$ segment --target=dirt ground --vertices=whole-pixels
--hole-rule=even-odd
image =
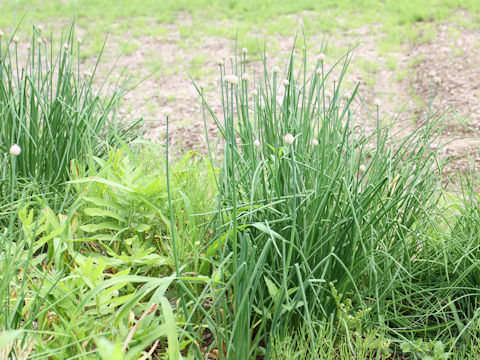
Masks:
[[[377,43],[382,35],[378,33],[371,33],[368,27],[345,32],[329,39],[329,45],[346,49],[350,44],[359,43],[355,51],[355,58],[349,69],[347,82],[352,85],[360,81],[360,94],[373,111],[373,101],[378,97],[381,101],[381,117],[387,119],[408,119],[412,127],[419,123],[428,109],[430,100],[434,111],[445,112],[446,126],[443,134],[447,144],[443,150],[446,156],[456,157],[468,154],[478,164],[480,160],[477,152],[480,141],[480,50],[480,39],[475,31],[450,24],[444,24],[435,26],[435,36],[429,41],[404,46],[400,51],[388,54],[389,59],[394,58],[397,65],[393,70],[385,66],[387,58],[378,55]],[[147,124],[145,137],[158,142],[165,138],[166,126],[165,115],[170,114],[170,134],[171,144],[180,150],[191,149],[203,151],[206,144],[200,99],[188,74],[188,65],[202,53],[204,57],[196,81],[204,86],[207,98],[214,111],[220,115],[221,109],[217,60],[222,57],[230,58],[236,42],[224,38],[210,37],[204,38],[200,44],[182,42],[178,26],[172,23],[168,28],[168,35],[160,38],[142,37],[139,49],[132,54],[120,56],[117,68],[128,68],[134,71],[137,78],[148,76],[156,62],[161,65],[162,70],[146,79],[135,90],[126,96],[120,115],[125,118],[142,116]],[[276,36],[272,39],[278,46],[277,56],[269,57],[268,63],[283,66],[286,62],[294,41],[293,37]],[[313,59],[318,53],[323,34],[319,34],[310,38],[306,48]],[[367,73],[355,62],[357,58],[367,62],[380,64],[374,73]],[[260,71],[260,60],[249,60],[247,67],[257,75]],[[465,158],[450,164],[452,170],[464,167],[469,161]],[[109,43],[109,52],[112,56],[119,51],[115,44],[117,39],[113,38]],[[211,121],[206,125],[210,134],[216,136],[215,125]],[[359,112],[359,121],[364,121],[365,113]],[[327,66],[331,65],[334,59],[326,59]],[[374,126],[366,120],[365,126]],[[399,73],[408,74],[400,79]]]

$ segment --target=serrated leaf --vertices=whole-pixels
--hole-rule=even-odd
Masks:
[[[116,223],[112,222],[101,222],[103,223],[95,224],[89,224],[80,226],[80,229],[86,232],[95,232],[103,230],[109,230],[120,231],[124,228]]]
[[[96,216],[103,217],[110,217],[118,220],[122,222],[126,222],[126,218],[116,212],[108,210],[97,208],[87,208],[83,210],[86,215],[96,217]]]

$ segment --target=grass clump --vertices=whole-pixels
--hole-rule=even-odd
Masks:
[[[126,136],[131,128],[117,123],[115,114],[120,100],[127,91],[128,82],[121,83],[108,95],[104,88],[105,82],[94,85],[94,78],[100,59],[100,55],[92,72],[83,72],[80,60],[80,44],[76,38],[72,27],[63,34],[58,48],[35,26],[29,44],[20,43],[16,34],[0,39],[0,116],[2,120],[0,127],[0,152],[6,155],[13,144],[17,144],[21,150],[16,160],[15,175],[18,181],[33,181],[49,185],[55,185],[68,180],[70,163],[74,159],[80,159],[88,153],[103,154],[107,148]],[[4,161],[2,173],[6,174],[8,161]],[[4,195],[8,189],[0,188]]]
[[[223,162],[218,178],[219,189],[213,239],[207,251],[213,268],[219,270],[221,280],[231,286],[220,307],[224,317],[230,317],[227,340],[222,351],[233,358],[250,358],[262,354],[270,357],[273,345],[267,340],[273,336],[288,337],[291,329],[304,330],[315,348],[315,332],[321,322],[335,320],[348,338],[353,339],[362,329],[354,329],[343,316],[334,292],[342,293],[356,309],[363,309],[364,324],[384,325],[389,321],[406,319],[396,312],[385,319],[385,305],[392,301],[394,283],[400,288],[410,273],[400,274],[404,266],[410,265],[424,242],[424,228],[431,228],[441,188],[442,164],[431,149],[439,136],[436,118],[427,118],[422,126],[405,137],[393,137],[391,127],[381,126],[378,111],[371,121],[377,124],[373,132],[367,133],[356,119],[354,106],[358,88],[349,93],[341,86],[351,56],[350,52],[331,69],[325,68],[321,59],[312,73],[306,73],[306,53],[300,59],[300,70],[296,70],[293,52],[290,61],[283,69],[263,62],[264,74],[256,84],[247,81],[244,56],[239,57],[228,66],[221,66],[223,109],[222,118],[218,117],[206,106],[217,123],[225,144]],[[330,282],[335,288],[335,292],[328,286]]]

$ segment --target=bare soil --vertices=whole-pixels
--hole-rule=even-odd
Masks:
[[[471,153],[474,161],[480,140],[478,133],[480,129],[480,39],[475,31],[450,24],[436,25],[436,35],[431,41],[405,46],[402,51],[388,54],[397,59],[397,67],[392,70],[385,66],[386,59],[378,55],[377,43],[383,35],[367,27],[344,32],[329,38],[329,45],[346,49],[351,44],[360,42],[355,51],[355,58],[378,63],[378,70],[375,74],[365,73],[354,61],[348,72],[348,84],[360,83],[360,95],[365,101],[370,111],[374,111],[373,101],[378,97],[381,101],[381,117],[388,119],[410,119],[412,128],[417,125],[429,108],[428,103],[432,99],[431,111],[445,112],[447,119],[444,137],[446,141],[454,140],[445,146],[444,153],[448,156],[456,157]],[[160,70],[142,82],[135,90],[126,96],[120,115],[128,118],[141,116],[146,120],[147,128],[145,135],[148,139],[159,141],[165,138],[166,126],[165,115],[170,114],[170,138],[172,145],[180,149],[204,150],[206,142],[200,99],[188,74],[190,62],[200,55],[205,59],[200,67],[204,71],[194,80],[204,86],[207,98],[216,113],[221,116],[221,99],[219,89],[218,59],[224,57],[228,60],[235,46],[235,41],[219,37],[206,37],[200,42],[182,38],[177,25],[169,24],[167,35],[156,38],[147,35],[137,40],[142,44],[136,52],[120,57],[117,68],[129,67],[135,74],[136,79],[150,75],[153,65],[158,62]],[[273,40],[278,44],[278,56],[268,57],[268,64],[285,65],[294,41],[293,37],[274,36]],[[313,59],[318,53],[319,45],[325,34],[314,34],[307,45],[308,52]],[[358,100],[358,121],[367,127],[375,126],[368,121],[368,112]],[[260,74],[261,61],[250,59],[247,66],[251,73]],[[113,38],[108,45],[110,57],[118,53],[117,39]],[[216,137],[216,127],[210,118],[207,124],[208,133]],[[462,168],[467,164],[467,159],[452,163],[450,170]],[[401,80],[397,80],[397,73],[408,71],[410,75]],[[436,85],[430,75],[433,71],[442,81]],[[375,82],[365,85],[367,76],[376,76]],[[333,59],[327,59],[327,66],[333,64]]]

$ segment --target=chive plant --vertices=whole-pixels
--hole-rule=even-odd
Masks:
[[[110,144],[126,134],[132,128],[115,124],[115,114],[118,103],[127,90],[128,80],[118,85],[110,95],[105,95],[104,86],[105,82],[94,85],[94,78],[102,54],[100,54],[92,73],[81,72],[80,42],[75,36],[73,24],[62,36],[57,50],[52,36],[48,39],[35,26],[29,43],[22,43],[15,34],[0,39],[0,152],[5,154],[14,143],[21,147],[21,152],[17,164],[18,179],[34,180],[49,184],[57,184],[67,180],[71,159],[82,159],[85,154],[92,153],[99,156],[105,152],[105,145]]]
[[[420,230],[429,219],[437,200],[441,166],[430,146],[438,137],[436,122],[430,118],[406,137],[392,136],[392,127],[380,123],[378,103],[370,119],[375,125],[372,133],[367,133],[357,119],[355,105],[358,101],[358,84],[350,94],[344,89],[343,81],[352,56],[350,51],[330,68],[325,66],[325,56],[321,54],[312,73],[307,72],[307,57],[304,49],[298,71],[295,67],[295,50],[284,68],[271,65],[264,56],[262,77],[254,84],[249,81],[245,51],[228,64],[220,63],[221,89],[223,104],[223,116],[215,115],[200,89],[203,104],[216,123],[225,144],[223,160],[218,177],[219,192],[212,239],[206,250],[205,264],[212,267],[223,284],[221,300],[215,302],[205,321],[215,335],[221,359],[246,359],[261,355],[270,356],[270,338],[275,334],[290,336],[286,329],[304,329],[314,342],[314,327],[322,321],[336,318],[337,307],[329,284],[354,302],[356,308],[374,307],[372,319],[378,324],[384,323],[379,303],[367,304],[370,296],[389,298],[388,282],[393,280],[398,264],[409,260],[421,237]]]

